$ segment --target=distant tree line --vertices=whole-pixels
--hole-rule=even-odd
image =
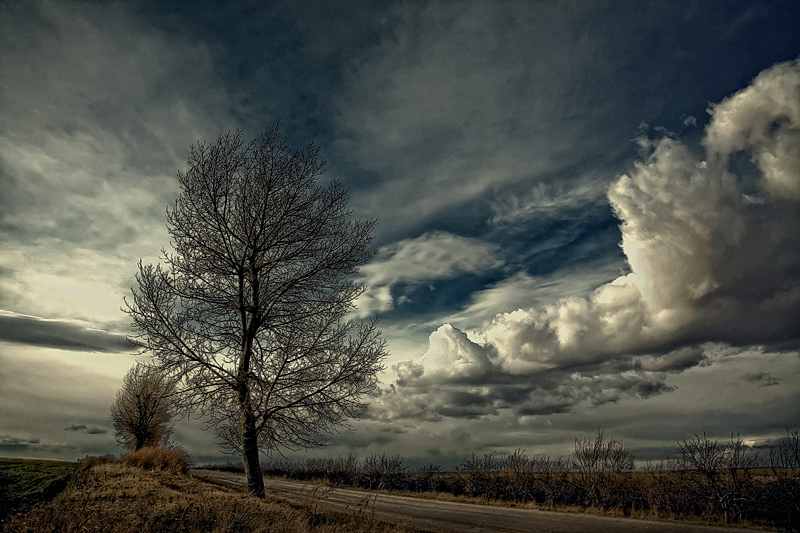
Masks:
[[[360,461],[354,456],[309,459],[302,462],[272,462],[262,465],[263,474],[298,480],[325,480],[332,484],[382,490],[446,493],[488,500],[536,504],[545,508],[594,508],[616,515],[656,519],[692,519],[714,523],[766,525],[796,532],[800,526],[800,431],[787,431],[787,437],[765,457],[744,444],[739,435],[722,442],[703,433],[679,442],[677,459],[634,469],[634,458],[622,442],[599,433],[594,438],[576,439],[571,456],[554,458],[541,454],[530,455],[521,449],[505,454],[491,453],[466,457],[453,472],[434,464],[419,468],[410,468],[399,455],[373,454]],[[215,468],[236,470],[240,467],[219,465]]]

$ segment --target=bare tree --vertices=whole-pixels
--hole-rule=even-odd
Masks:
[[[800,431],[791,431],[787,428],[787,436],[776,449],[771,447],[769,457],[775,482],[769,498],[769,506],[784,514],[788,532],[797,530],[800,523]]]
[[[111,408],[111,418],[115,431],[115,436],[118,443],[129,450],[135,451],[145,446],[154,446],[166,443],[174,428],[171,421],[176,413],[175,394],[175,384],[167,379],[155,368],[139,363],[127,372],[123,380],[122,388],[118,391],[116,399]]]
[[[242,454],[250,492],[263,496],[263,481],[259,463],[259,451],[325,445],[328,435],[363,410],[362,395],[373,391],[387,348],[375,321],[361,322],[347,318],[364,287],[353,279],[359,268],[376,253],[370,246],[375,221],[352,219],[347,207],[347,194],[336,181],[324,187],[317,184],[324,166],[313,143],[300,151],[290,152],[277,124],[255,141],[244,145],[240,133],[223,135],[212,145],[203,143],[191,148],[188,172],[179,174],[181,194],[166,214],[173,252],[163,251],[162,265],[140,265],[132,302],[125,302],[138,334],[133,340],[156,357],[160,369],[180,381],[181,407],[202,412],[216,429],[221,445],[229,452]]]
[[[634,469],[634,458],[622,441],[618,441],[612,438],[607,439],[599,429],[595,439],[587,438],[575,440],[574,452],[575,458],[572,465],[576,473],[575,477],[577,486],[584,494],[589,505],[600,505],[603,498],[608,496],[614,485],[619,483],[620,476],[629,474]]]
[[[726,522],[737,518],[748,502],[748,492],[753,490],[753,470],[760,466],[758,454],[748,450],[741,437],[732,435],[728,444],[708,438],[704,431],[701,435],[695,434],[693,438],[678,443],[681,454],[678,463],[700,494],[711,499],[719,510],[724,513]]]

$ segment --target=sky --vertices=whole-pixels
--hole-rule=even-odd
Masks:
[[[381,250],[358,274],[368,289],[356,303],[359,319],[379,318],[390,354],[367,411],[321,450],[286,454],[291,459],[328,455],[400,454],[410,464],[456,465],[472,453],[526,452],[568,455],[576,439],[603,433],[624,442],[639,462],[675,457],[678,442],[699,432],[723,440],[735,433],[763,453],[790,429],[800,429],[800,28],[800,5],[794,1],[486,1],[445,2],[0,2],[0,456],[70,459],[122,451],[115,443],[108,412],[124,375],[137,361],[125,337],[133,333],[121,302],[131,289],[138,259],[154,263],[169,242],[164,213],[178,194],[177,172],[185,169],[190,145],[239,129],[250,140],[277,121],[297,149],[315,140],[327,165],[324,179],[338,179],[348,191],[355,218],[377,218],[374,245]],[[201,462],[227,461],[200,420],[181,420],[172,438]]]

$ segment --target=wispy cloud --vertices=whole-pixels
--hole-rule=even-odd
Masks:
[[[0,265],[8,274],[0,278],[0,306],[31,315],[69,318],[78,317],[100,323],[120,320],[120,298],[130,285],[131,272],[137,258],[156,254],[166,241],[163,219],[164,208],[176,194],[175,173],[184,160],[188,145],[198,140],[216,136],[229,121],[230,101],[223,87],[214,83],[214,65],[208,49],[203,44],[147,26],[123,4],[96,5],[38,2],[3,6],[0,29],[3,35],[3,60],[0,64],[0,97],[4,103],[0,123],[0,178],[4,184],[0,204],[0,233],[5,243]]]
[[[574,210],[606,202],[606,187],[603,179],[596,178],[566,185],[562,182],[555,184],[544,182],[538,182],[529,190],[521,194],[506,193],[498,195],[492,199],[491,205],[492,211],[491,223],[500,226],[505,227],[535,218],[546,218],[567,210]]]
[[[417,284],[473,273],[479,273],[498,268],[504,264],[496,246],[481,240],[464,237],[445,232],[438,231],[426,233],[416,238],[404,239],[383,247],[379,257],[361,268],[361,276],[368,289],[356,302],[358,308],[356,314],[362,317],[389,311],[394,308],[395,302],[391,292],[392,286],[398,283]]]
[[[356,63],[339,98],[337,148],[370,173],[370,183],[353,195],[358,211],[381,217],[380,233],[388,235],[412,231],[444,213],[456,217],[459,210],[469,209],[471,215],[500,220],[515,218],[532,208],[539,181],[555,178],[560,184],[555,189],[587,189],[573,197],[572,202],[590,201],[594,194],[581,180],[576,163],[591,153],[596,165],[619,156],[610,139],[591,138],[595,122],[613,114],[620,116],[626,110],[613,107],[619,101],[599,94],[614,82],[607,67],[612,57],[598,57],[598,42],[606,38],[602,32],[584,32],[579,36],[564,29],[574,24],[577,13],[562,9],[557,3],[538,4],[535,10],[524,4],[506,4],[502,10],[483,2],[439,3],[398,5],[391,11],[381,42]],[[503,189],[509,185],[528,190],[535,192],[523,196],[517,206]],[[490,200],[499,191],[496,206],[513,203],[506,214],[490,213]]]

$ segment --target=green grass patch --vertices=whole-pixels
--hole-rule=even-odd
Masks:
[[[40,460],[0,458],[0,524],[13,512],[27,509],[39,502],[50,499],[65,487],[69,476],[78,465],[72,462]]]

